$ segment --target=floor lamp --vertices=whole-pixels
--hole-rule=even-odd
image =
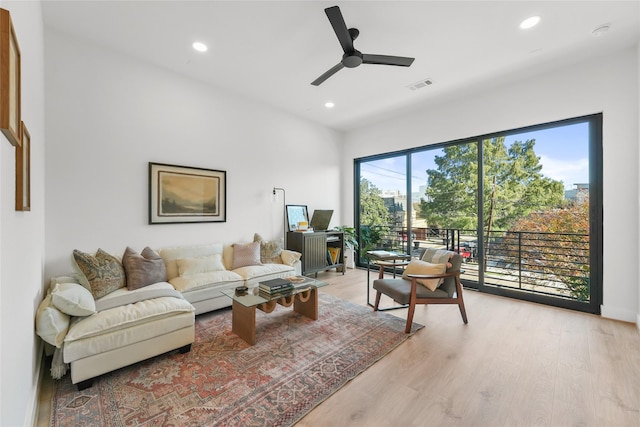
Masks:
[[[272,193],[275,201],[276,199],[277,201],[277,191],[281,191],[283,194],[283,239],[285,249],[287,247],[286,236],[287,227],[286,208],[286,193],[284,188],[274,187],[273,186],[273,191]]]

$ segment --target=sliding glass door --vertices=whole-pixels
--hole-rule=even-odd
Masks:
[[[601,296],[602,234],[601,199],[601,114],[446,143],[428,146],[356,160],[357,197],[356,222],[361,245],[360,260],[363,266],[365,251],[379,248],[404,252],[418,259],[427,247],[446,248],[461,253],[465,262],[464,284],[482,291],[598,313]]]
[[[599,310],[599,262],[601,251],[591,251],[601,229],[601,218],[597,213],[600,183],[590,178],[590,171],[597,172],[590,159],[590,135],[599,133],[598,120],[574,120],[548,126],[495,135],[483,140],[482,165],[483,184],[481,273],[477,281],[479,287],[487,292],[594,312]],[[591,194],[596,194],[594,206]],[[593,223],[594,236],[590,235]]]

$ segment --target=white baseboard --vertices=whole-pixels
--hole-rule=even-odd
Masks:
[[[640,318],[640,314],[638,314],[631,310],[623,308],[606,305],[601,305],[601,316],[606,318],[628,322],[638,324],[638,318]]]
[[[640,313],[638,313],[637,316],[636,326],[639,334],[640,334]]]
[[[44,352],[44,347],[41,341],[39,347],[36,352],[39,356],[37,360],[34,374],[37,381],[35,385],[35,390],[31,397],[30,401],[27,407],[27,413],[25,416],[25,426],[37,426],[39,407],[39,399],[41,391],[43,371],[45,365],[44,360],[45,357]]]

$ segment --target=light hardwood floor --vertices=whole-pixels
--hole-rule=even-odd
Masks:
[[[469,290],[464,293],[469,323],[464,325],[456,305],[417,306],[414,321],[426,326],[400,346],[350,382],[303,418],[296,427],[349,426],[383,427],[388,426],[603,426],[640,427],[640,335],[635,325],[601,318],[597,316],[483,294]],[[349,270],[344,276],[334,272],[319,273],[318,278],[332,283],[320,290],[362,305],[366,304],[366,270]],[[46,426],[48,422],[48,387],[44,383],[38,426]],[[386,312],[406,319],[406,308]]]

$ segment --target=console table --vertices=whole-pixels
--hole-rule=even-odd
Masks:
[[[344,261],[344,233],[341,231],[328,231],[324,232],[288,232],[287,237],[287,249],[302,253],[301,262],[302,275],[306,275],[319,272],[334,269],[341,270],[344,275],[346,268]],[[337,258],[333,261],[329,255],[329,251],[338,252]]]

